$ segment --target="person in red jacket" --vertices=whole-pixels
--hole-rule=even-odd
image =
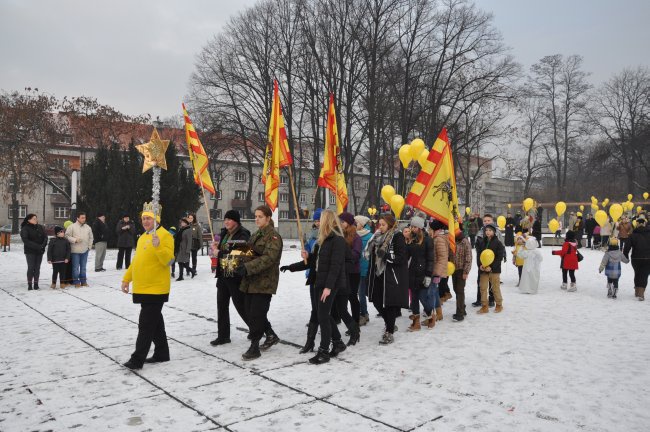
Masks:
[[[578,268],[577,241],[576,243],[575,231],[567,230],[565,241],[561,250],[552,251],[552,254],[561,256],[561,265],[563,282],[561,288],[570,292],[574,292],[577,290],[576,283],[575,272]],[[567,290],[567,272],[571,280],[570,286]]]

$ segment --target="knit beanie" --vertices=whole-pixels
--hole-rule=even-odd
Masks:
[[[425,222],[423,218],[418,216],[415,216],[411,218],[410,222],[410,226],[415,227],[422,229],[424,228],[425,224]]]
[[[313,214],[313,221],[319,221],[321,216],[322,210],[321,208],[316,208]]]
[[[229,219],[241,225],[241,218],[239,212],[235,210],[229,210],[224,214],[224,219]]]
[[[55,226],[54,231],[55,235],[59,235],[57,234],[63,231],[65,231],[65,229],[63,227],[59,226]]]
[[[348,212],[344,212],[339,215],[340,220],[345,222],[349,225],[354,225],[355,220],[354,219],[354,215]]]
[[[354,217],[354,219],[355,221],[362,226],[364,226],[368,224],[370,220],[368,217],[362,215],[358,215]]]
[[[429,225],[432,230],[435,231],[442,229],[446,229],[446,225],[436,219],[432,220]]]

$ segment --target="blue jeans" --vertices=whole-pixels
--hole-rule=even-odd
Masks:
[[[367,299],[368,277],[366,276],[360,276],[359,291],[358,295],[360,304],[360,315],[363,316],[368,315],[367,303]]]
[[[441,302],[439,292],[439,284],[432,282],[430,286],[428,291],[430,291],[430,295],[432,298],[433,307],[434,309],[440,307],[441,307]]]
[[[87,283],[86,274],[86,267],[88,255],[88,250],[84,253],[71,253],[72,269],[72,274],[73,284],[77,285]]]
[[[433,283],[429,288],[425,289],[417,289],[412,291],[413,295],[411,299],[411,310],[413,314],[418,315],[420,314],[420,302],[422,303],[424,311],[426,315],[431,315],[434,308]]]

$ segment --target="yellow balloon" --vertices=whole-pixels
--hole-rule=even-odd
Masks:
[[[421,167],[424,168],[424,167],[429,155],[429,151],[427,149],[423,149],[423,150],[420,155],[417,159],[418,162]]]
[[[390,185],[386,185],[382,187],[381,191],[381,195],[384,200],[388,203],[390,203],[391,198],[396,194],[395,189]]]
[[[509,209],[513,206],[509,203],[508,202],[507,206]]]
[[[641,206],[637,206],[636,210],[639,215],[642,212],[643,208]]]
[[[628,201],[627,203],[626,201],[626,206],[625,210],[628,211],[632,211],[634,208],[634,203],[630,201]]]
[[[485,249],[480,255],[480,261],[483,267],[485,267],[490,266],[493,262],[495,258],[494,252],[490,249]]]
[[[598,211],[599,209],[599,208],[598,204],[592,204],[591,207],[594,211]]]
[[[584,215],[580,212],[578,212],[577,211],[576,216],[581,217]]]
[[[448,264],[447,268],[448,276],[450,276],[454,274],[455,270],[456,270],[455,265],[453,262],[449,261]]]
[[[556,219],[552,219],[548,222],[548,226],[551,233],[555,233],[559,228],[559,223]]]
[[[562,214],[564,214],[566,210],[566,203],[562,201],[559,201],[555,206],[556,214],[557,212],[558,217],[562,216]]]
[[[643,198],[647,200],[650,196],[650,194],[648,192],[644,192],[643,194]]]
[[[418,160],[421,154],[425,149],[425,144],[423,140],[419,138],[415,138],[410,144],[410,153],[413,160]]]
[[[402,163],[403,168],[406,169],[409,165],[412,159],[410,151],[410,146],[409,144],[405,144],[400,147],[399,152],[399,158]]]
[[[609,198],[607,198],[602,202],[604,202],[604,206],[607,206],[610,202]]]
[[[596,221],[601,227],[606,223],[608,218],[607,213],[603,210],[599,210],[595,213],[594,217]]]
[[[502,215],[497,218],[497,224],[500,229],[504,229],[506,225],[506,218]]]
[[[584,205],[580,205],[579,207],[581,211],[584,211]]]
[[[611,217],[614,222],[617,222],[623,213],[623,207],[619,204],[616,203],[611,206],[610,205],[609,213]]]
[[[528,212],[534,205],[534,200],[531,198],[526,198],[523,202],[523,206],[525,211]]]
[[[395,215],[398,220],[401,214],[405,204],[404,198],[400,195],[393,195],[390,201],[390,206]]]
[[[628,194],[627,197],[628,201],[631,201],[633,199],[633,195],[632,194]]]
[[[465,209],[465,213],[468,215],[472,214],[471,213],[471,209],[470,207],[466,207]]]

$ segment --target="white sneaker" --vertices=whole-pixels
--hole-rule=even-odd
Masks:
[[[577,288],[575,283],[571,283],[570,286],[567,291],[569,292],[573,292],[577,291]]]
[[[563,290],[567,290],[567,285],[566,283],[562,283],[561,288]]]

